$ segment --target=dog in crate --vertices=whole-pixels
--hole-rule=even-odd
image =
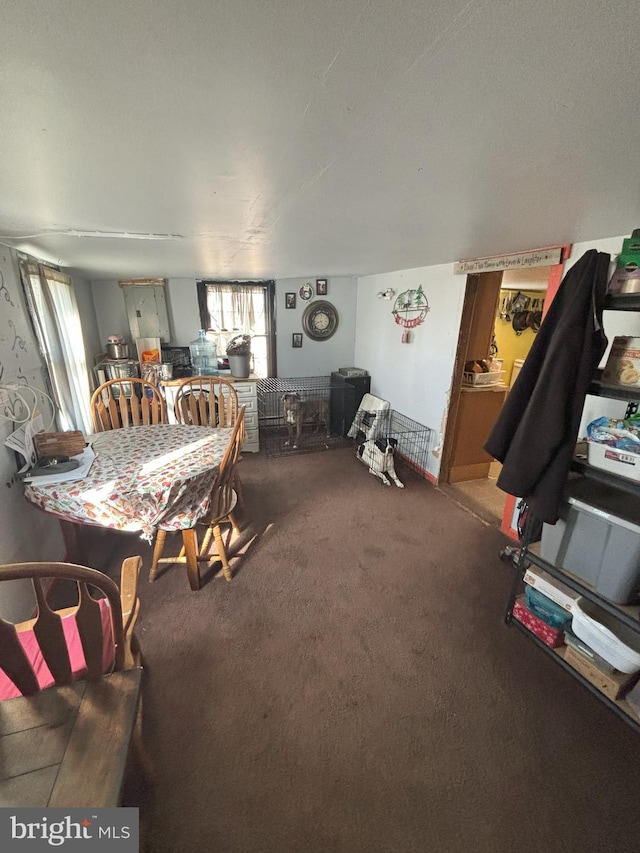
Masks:
[[[313,432],[319,432],[322,425],[328,437],[329,433],[329,405],[328,400],[319,398],[303,398],[296,392],[287,392],[282,397],[283,413],[288,432],[288,438],[284,445],[297,449],[300,445],[303,427],[304,423],[313,423]]]
[[[394,464],[394,450],[397,445],[397,439],[385,436],[381,436],[376,439],[370,438],[359,445],[356,453],[358,458],[368,467],[369,473],[377,477],[387,486],[391,485],[390,478],[398,488],[404,488],[404,485],[397,476]]]

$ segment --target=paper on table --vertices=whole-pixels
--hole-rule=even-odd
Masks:
[[[39,485],[43,485],[66,482],[83,479],[89,472],[95,458],[95,453],[92,447],[89,445],[79,454],[69,458],[79,460],[80,464],[79,467],[67,472],[63,472],[49,475],[41,475],[34,477],[27,475],[22,479],[24,483]]]
[[[19,474],[23,472],[34,465],[37,460],[33,437],[36,433],[44,431],[44,425],[42,415],[37,411],[30,420],[25,424],[19,427],[12,433],[8,436],[4,443],[22,456],[25,462],[19,470]]]

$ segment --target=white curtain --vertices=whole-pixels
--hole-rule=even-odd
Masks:
[[[33,261],[21,260],[21,267],[23,282],[40,347],[49,373],[54,399],[58,408],[57,422],[60,430],[80,430],[87,433],[92,432],[92,422],[90,412],[90,400],[91,394],[80,317],[71,277]]]
[[[240,334],[249,334],[252,339],[252,371],[262,376],[267,376],[267,341],[266,292],[263,285],[206,283],[206,302],[211,328],[216,334],[217,352],[223,355],[230,340]]]
[[[264,303],[264,290],[263,286],[241,285],[228,285],[208,284],[207,289],[207,305],[213,326],[216,332],[227,334],[229,338],[236,334],[245,333],[253,336],[257,334],[261,335],[266,333]]]

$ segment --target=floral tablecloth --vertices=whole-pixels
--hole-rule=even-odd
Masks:
[[[231,435],[231,430],[181,425],[148,425],[115,430],[97,434],[89,439],[96,456],[88,475],[81,480],[43,485],[32,482],[25,486],[25,496],[32,504],[70,521],[93,524],[125,531],[142,531],[143,538],[151,540],[158,527],[178,530],[192,527],[208,510],[211,491],[218,469]]]

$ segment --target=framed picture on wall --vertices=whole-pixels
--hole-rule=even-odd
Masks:
[[[316,295],[327,295],[327,279],[316,279]]]
[[[292,333],[292,348],[301,348],[302,346],[303,337],[302,333]]]
[[[288,309],[296,309],[296,292],[289,292],[285,294],[285,307]]]

